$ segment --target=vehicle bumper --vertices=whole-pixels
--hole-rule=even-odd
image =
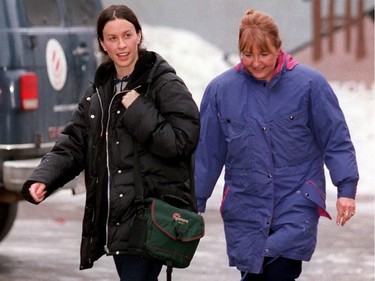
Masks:
[[[21,193],[22,187],[25,182],[41,161],[41,158],[37,158],[33,159],[24,160],[4,161],[3,164],[3,183],[6,190],[18,193]],[[73,180],[67,183],[63,188],[66,189],[72,189],[74,194],[81,193],[85,191],[83,176],[83,172]]]

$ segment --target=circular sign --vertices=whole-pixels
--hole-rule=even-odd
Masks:
[[[46,46],[46,63],[49,80],[53,88],[57,91],[61,90],[64,86],[66,82],[67,74],[67,63],[64,51],[62,47],[59,42],[55,39],[50,39]]]

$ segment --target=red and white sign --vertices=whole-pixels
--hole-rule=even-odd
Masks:
[[[64,51],[60,43],[55,39],[50,39],[46,46],[46,59],[47,71],[50,82],[53,88],[57,91],[61,90],[64,86],[66,82],[67,74],[67,63]]]

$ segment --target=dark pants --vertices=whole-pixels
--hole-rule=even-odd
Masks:
[[[281,257],[276,258],[265,258],[263,269],[263,273],[259,274],[255,274],[242,272],[241,271],[242,281],[293,281],[300,276],[302,269],[302,261],[289,259]]]
[[[162,268],[162,264],[158,262],[148,259],[143,258],[138,256],[128,255],[119,255],[114,257],[114,259],[117,271],[121,281],[157,281],[159,275]]]

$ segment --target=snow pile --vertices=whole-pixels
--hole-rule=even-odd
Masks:
[[[375,157],[375,97],[374,88],[370,89],[366,89],[365,85],[349,82],[344,84],[330,83],[335,92],[339,100],[340,105],[345,115],[348,126],[350,130],[352,140],[356,149],[356,153],[358,162],[360,177],[358,188],[358,195],[364,194],[363,195],[369,194],[374,195],[375,191],[374,181],[375,183],[374,166],[373,161]]]
[[[151,27],[144,24],[142,28],[144,36],[143,43],[146,48],[151,51],[156,51],[166,59],[184,81],[193,95],[196,102],[199,105],[205,88],[211,79],[229,68],[229,65],[223,60],[224,53],[219,49],[213,45],[203,40],[198,36],[191,32],[183,30],[166,27]]]

